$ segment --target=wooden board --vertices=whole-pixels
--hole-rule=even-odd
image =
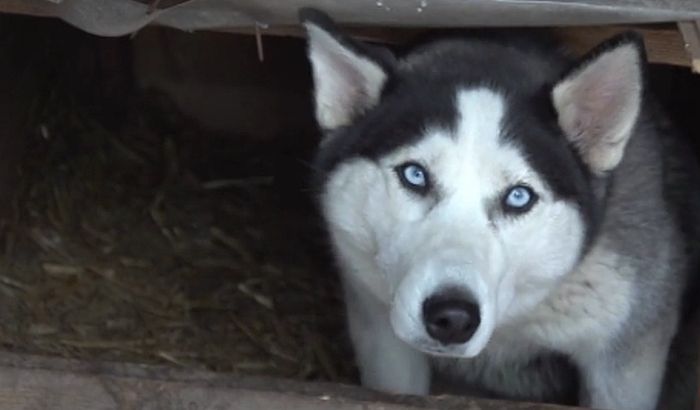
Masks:
[[[39,2],[31,2],[24,0],[0,0],[0,12],[19,14],[38,16],[46,16],[44,17],[52,16],[51,7],[51,3],[47,1]]]
[[[129,409],[170,410],[231,409],[250,410],[254,409],[277,410],[299,409],[312,410],[407,410],[411,409],[478,410],[565,410],[561,406],[476,400],[449,396],[437,396],[428,398],[410,397],[390,397],[352,386],[323,383],[307,383],[287,380],[245,377],[140,365],[96,363],[0,353],[0,409],[61,410],[94,410]]]
[[[686,48],[687,36],[685,40],[678,28],[673,24],[663,26],[647,25],[626,26],[620,25],[572,26],[560,27],[556,29],[557,33],[576,51],[583,53],[605,39],[622,31],[632,29],[639,31],[644,37],[650,62],[690,67],[693,61],[687,51],[693,51],[691,42]],[[426,28],[367,25],[361,26],[348,26],[349,30],[359,38],[390,43],[402,43],[426,31]],[[47,0],[34,1],[20,0],[0,0],[0,12],[5,12],[41,16],[52,16],[52,10],[56,10],[53,3]],[[299,36],[304,35],[299,25],[274,25],[263,29],[257,28],[260,35],[276,35]],[[249,26],[223,27],[211,29],[218,31],[252,34],[256,33],[256,27]],[[184,2],[179,0],[161,0],[156,6],[179,4]],[[697,28],[697,23],[681,23],[680,27],[690,32],[693,28]],[[694,59],[696,65],[700,67],[700,55]]]
[[[655,63],[691,67],[691,59],[686,50],[683,36],[674,25],[656,26],[615,26],[594,26],[560,27],[554,28],[555,33],[575,52],[582,54],[588,51],[601,42],[615,35],[628,30],[634,30],[642,34],[647,49],[648,61]],[[426,29],[392,28],[385,28],[349,26],[345,27],[351,35],[362,40],[381,42],[392,44],[401,44],[411,40],[426,32]],[[297,26],[278,26],[259,31],[260,35],[304,36],[303,30]],[[250,34],[255,34],[255,28],[229,28],[221,31]]]
[[[679,23],[679,29],[684,39],[686,49],[689,55],[694,72],[700,73],[700,20],[698,21],[683,22]]]
[[[556,29],[557,33],[570,48],[579,53],[584,53],[603,41],[626,30],[634,30],[643,35],[649,62],[681,66],[690,66],[691,61],[685,49],[683,37],[679,31],[673,26],[661,28],[640,26],[603,26],[599,27],[582,27],[562,28]]]

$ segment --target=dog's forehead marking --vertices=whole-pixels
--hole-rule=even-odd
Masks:
[[[454,99],[457,117],[452,129],[427,125],[424,131],[425,135],[418,143],[399,149],[388,157],[389,162],[395,164],[407,160],[415,160],[423,162],[435,176],[439,186],[453,194],[466,195],[476,199],[494,195],[509,184],[526,182],[541,190],[543,185],[528,163],[522,151],[502,135],[507,101],[501,93],[485,88],[461,89],[456,91]]]
[[[501,125],[504,113],[504,100],[502,96],[487,88],[458,91],[455,100],[457,106],[458,118],[457,125],[454,136],[463,147],[472,152],[497,148],[501,132]]]
[[[532,172],[523,152],[503,135],[507,104],[507,100],[502,94],[487,88],[460,90],[455,97],[459,116],[453,136],[457,142],[457,155],[464,159],[463,164],[467,166],[474,166],[481,170],[482,174],[511,179],[527,178]]]
[[[386,157],[387,165],[394,166],[404,161],[412,160],[425,164],[433,176],[441,192],[466,205],[468,202],[475,206],[485,200],[492,199],[509,185],[525,182],[537,190],[546,190],[543,182],[529,164],[523,152],[507,138],[503,137],[504,118],[507,113],[507,100],[500,92],[484,87],[476,88],[456,89],[453,99],[456,116],[453,127],[448,128],[428,123],[423,131],[424,136],[416,143],[402,147]]]
[[[482,197],[486,193],[479,187],[490,187],[494,188],[502,184],[505,177],[503,170],[499,165],[499,157],[505,153],[500,152],[500,138],[504,109],[503,97],[491,90],[485,88],[458,91],[455,97],[455,103],[457,107],[458,118],[450,139],[455,145],[447,154],[451,160],[443,164],[435,164],[443,175],[443,184],[453,192],[461,192],[470,196]]]

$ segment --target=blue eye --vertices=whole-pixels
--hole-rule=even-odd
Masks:
[[[537,199],[537,195],[531,188],[521,185],[516,185],[507,191],[503,199],[503,205],[505,210],[508,211],[521,213],[529,210]]]
[[[408,162],[397,167],[396,171],[402,184],[407,188],[420,193],[425,193],[428,188],[428,173],[423,167],[413,162]]]

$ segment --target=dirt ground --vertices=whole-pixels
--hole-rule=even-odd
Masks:
[[[105,108],[95,107],[95,95],[79,88],[81,70],[65,59],[80,58],[79,53],[53,50],[43,58],[58,64],[33,65],[43,86],[33,97],[25,130],[26,148],[19,167],[21,184],[9,214],[1,225],[0,292],[0,344],[5,350],[67,357],[141,363],[164,363],[186,368],[323,380],[349,380],[354,372],[347,352],[337,278],[324,251],[307,181],[309,153],[303,147],[257,145],[249,140],[207,132],[177,111],[166,97],[154,92],[122,92],[125,103],[118,119],[105,120]],[[83,36],[68,29],[67,41]],[[60,47],[44,38],[39,44]],[[89,88],[97,78],[83,78]],[[66,31],[53,25],[45,32]]]

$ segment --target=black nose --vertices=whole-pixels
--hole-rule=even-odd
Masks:
[[[423,321],[428,334],[434,339],[446,345],[451,344],[461,344],[467,342],[474,334],[480,323],[480,315],[478,306],[471,297],[461,292],[442,292],[429,297],[423,304]]]

